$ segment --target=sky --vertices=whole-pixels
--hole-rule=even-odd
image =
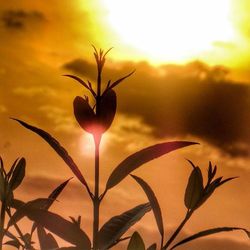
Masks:
[[[218,166],[218,174],[228,177],[233,176],[241,177],[220,188],[198,211],[184,229],[182,236],[212,227],[221,226],[237,226],[249,228],[250,217],[249,213],[250,197],[248,191],[250,179],[250,113],[250,77],[249,73],[250,57],[250,1],[240,0],[137,1],[85,0],[20,1],[0,1],[0,6],[0,153],[7,167],[17,158],[22,156],[27,159],[27,177],[17,195],[27,201],[41,196],[45,197],[59,183],[73,175],[64,163],[40,138],[21,127],[9,118],[15,117],[46,130],[60,141],[79,165],[85,177],[93,188],[93,144],[89,135],[80,128],[74,118],[72,104],[75,96],[82,96],[86,93],[79,84],[61,75],[74,74],[95,83],[96,71],[92,45],[104,49],[113,48],[108,54],[103,78],[104,82],[117,79],[135,70],[134,74],[116,89],[118,100],[118,111],[112,126],[104,137],[101,150],[101,188],[103,188],[110,173],[121,160],[136,151],[159,142],[175,140],[192,140],[201,144],[174,152],[150,163],[133,172],[146,180],[153,188],[162,207],[167,236],[181,220],[185,213],[183,198],[191,168],[185,159],[189,159],[200,166],[205,176],[209,161]],[[101,224],[110,217],[146,201],[146,197],[134,181],[127,178],[116,189],[110,191],[102,207]],[[90,235],[91,206],[87,200],[86,193],[74,178],[53,209],[66,217],[81,213],[83,218],[83,226]],[[249,248],[249,242],[242,233],[230,233],[205,239],[190,245],[190,249],[228,249],[229,245],[235,249],[243,250]],[[152,213],[148,215],[135,227],[147,240],[147,245],[159,239]]]

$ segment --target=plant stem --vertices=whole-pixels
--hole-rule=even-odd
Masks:
[[[99,222],[99,209],[100,205],[99,192],[99,149],[101,137],[97,136],[95,138],[94,136],[95,146],[95,186],[93,204],[93,215],[94,219],[93,224],[93,250],[97,250],[98,248],[98,240]]]
[[[193,210],[189,210],[191,211],[187,211],[187,213],[184,219],[173,234],[172,235],[165,245],[164,245],[162,249],[167,249],[169,246],[174,240],[180,232],[186,223],[190,218],[193,213]]]
[[[4,198],[2,201],[1,211],[1,215],[0,230],[0,250],[2,250],[3,241],[4,233],[4,228],[5,216],[6,204]]]
[[[25,245],[26,248],[29,249],[30,249],[31,246],[27,243],[29,242],[26,242],[26,240],[22,232],[21,231],[21,230],[17,224],[15,223],[13,224],[17,232]],[[10,209],[7,209],[8,216],[11,218],[12,214],[11,216],[11,212]]]

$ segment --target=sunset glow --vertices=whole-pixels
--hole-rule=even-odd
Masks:
[[[208,1],[200,0],[192,0],[188,1],[184,0],[173,0],[135,1],[131,0],[125,1],[107,0],[103,0],[108,13],[108,22],[121,39],[121,42],[133,47],[146,54],[154,60],[162,61],[164,59],[178,61],[189,59],[201,53],[212,49],[215,42],[228,42],[232,40],[234,36],[234,30],[230,18],[231,4],[231,0],[212,0]]]

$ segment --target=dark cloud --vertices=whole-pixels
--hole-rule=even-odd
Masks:
[[[17,29],[25,28],[28,22],[39,22],[45,20],[44,14],[38,11],[33,11],[15,10],[6,10],[1,13],[1,21],[4,25],[6,28],[10,28]]]
[[[119,111],[132,115],[140,115],[146,123],[154,128],[154,135],[158,137],[194,135],[206,140],[211,143],[222,148],[226,152],[234,156],[250,156],[250,134],[249,130],[250,122],[250,85],[230,81],[228,75],[229,71],[225,68],[221,66],[210,67],[204,63],[196,61],[183,66],[173,65],[164,65],[160,67],[153,67],[145,62],[136,63],[128,62],[121,64],[116,64],[112,69],[109,65],[105,70],[105,74],[113,79],[113,80],[129,72],[135,68],[136,72],[130,79],[120,85],[117,89],[119,97]],[[81,59],[78,59],[68,63],[63,66],[77,74],[90,79],[94,78],[96,67]],[[104,82],[109,79],[104,77]]]

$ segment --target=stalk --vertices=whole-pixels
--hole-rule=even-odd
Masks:
[[[1,215],[0,230],[0,250],[2,250],[3,241],[4,233],[4,228],[5,218],[5,214],[6,206],[5,201],[3,198],[1,209]]]
[[[184,219],[173,234],[172,235],[165,245],[164,245],[162,249],[167,249],[174,240],[178,235],[186,223],[190,218],[193,213],[192,209],[191,211],[187,211],[187,213]]]
[[[96,134],[93,135],[94,139],[95,147],[95,187],[93,201],[93,219],[94,217],[93,226],[93,250],[98,250],[98,241],[99,221],[99,210],[100,206],[99,189],[99,174],[100,166],[99,157],[100,159],[99,151],[101,139],[102,136],[98,130],[100,128],[97,128]],[[99,60],[99,64],[97,61],[97,72],[98,70],[97,79],[97,86],[96,107],[96,115],[97,119],[98,119],[100,112],[100,108],[101,88],[101,76],[102,68],[100,63],[101,59],[100,57]]]
[[[99,209],[100,205],[99,192],[99,151],[100,141],[100,137],[96,138],[96,137],[94,138],[95,144],[95,186],[93,202],[93,215],[94,219],[93,224],[93,250],[97,250],[98,248],[98,240],[99,222]]]

